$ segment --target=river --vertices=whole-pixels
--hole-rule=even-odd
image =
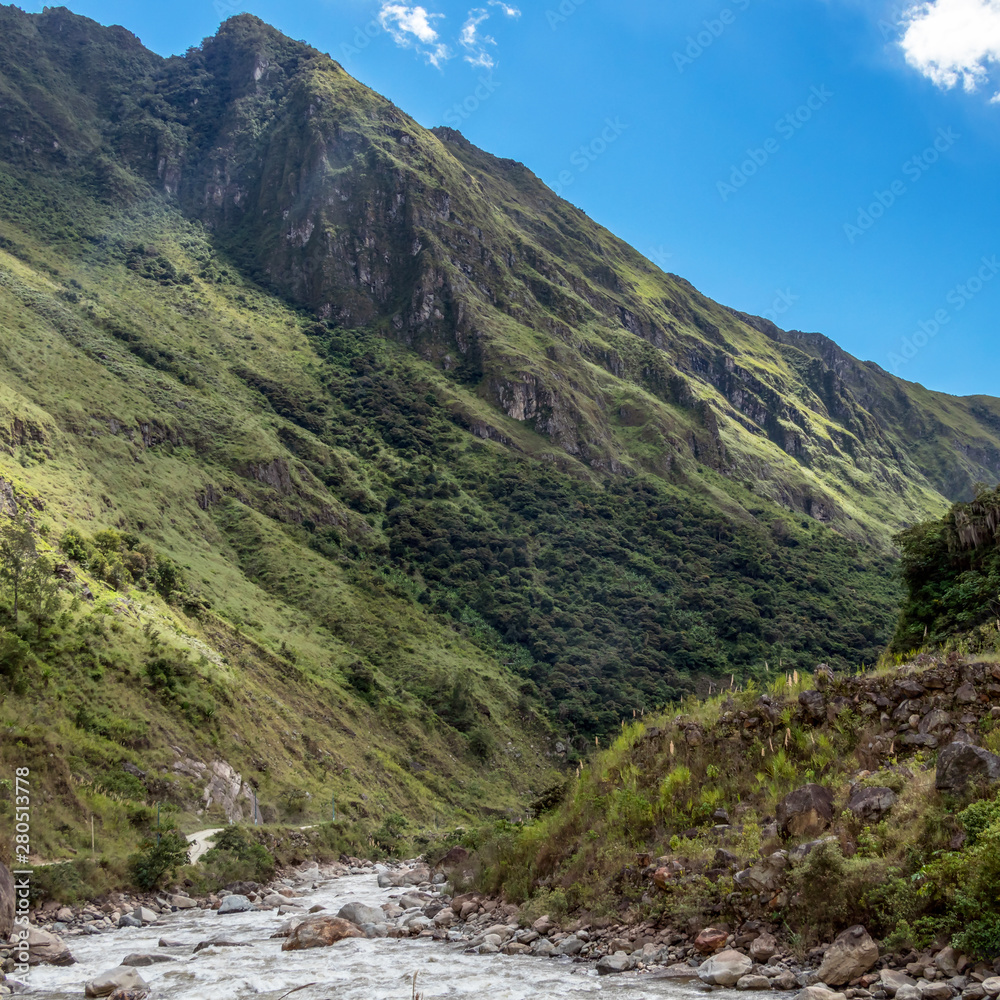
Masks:
[[[85,982],[119,964],[128,953],[168,954],[177,959],[137,970],[154,988],[154,1000],[241,1000],[247,998],[277,1000],[297,987],[313,984],[292,994],[293,1000],[411,1000],[413,973],[417,972],[417,993],[424,998],[488,998],[492,1000],[540,1000],[544,998],[631,1000],[654,998],[692,1000],[706,991],[699,985],[664,981],[636,973],[599,977],[593,964],[525,956],[464,954],[462,945],[423,939],[347,939],[327,948],[282,953],[282,940],[269,937],[286,919],[272,910],[224,915],[198,909],[165,914],[147,928],[124,928],[98,935],[66,938],[78,964],[67,967],[35,966],[28,977],[29,996],[49,1000],[81,1000]],[[379,889],[375,874],[345,876],[310,891],[303,902],[322,905],[333,915],[348,901],[361,901],[376,906],[401,893],[399,889]],[[192,955],[193,946],[215,936],[247,944],[243,947],[209,948]],[[182,944],[176,948],[157,948],[160,937]],[[736,993],[715,990],[714,1000],[731,1000]]]

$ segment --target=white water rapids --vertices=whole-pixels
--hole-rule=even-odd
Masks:
[[[487,997],[491,1000],[540,1000],[544,998],[631,1000],[662,998],[692,1000],[706,989],[696,984],[679,984],[636,973],[598,977],[594,964],[525,956],[464,954],[462,945],[423,939],[347,939],[327,948],[281,952],[283,940],[269,937],[286,919],[272,910],[220,915],[210,910],[196,909],[164,914],[151,927],[118,929],[99,935],[65,938],[78,963],[73,966],[34,966],[27,978],[28,997],[49,1000],[81,1000],[86,981],[117,966],[130,952],[168,954],[176,960],[137,969],[154,990],[154,1000],[243,1000],[247,998],[278,1000],[292,989],[311,983],[317,984],[293,993],[291,1000],[410,1000],[413,972],[417,972],[417,992],[425,999]],[[402,890],[378,888],[375,874],[340,877],[303,896],[302,903],[323,905],[327,913],[336,914],[344,902],[359,901],[378,906]],[[247,947],[207,948],[193,955],[194,945],[216,936],[243,943]],[[183,944],[178,948],[157,948],[160,937]],[[713,1000],[727,1000],[727,991],[716,991]]]

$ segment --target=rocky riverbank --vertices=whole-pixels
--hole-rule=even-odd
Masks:
[[[990,965],[971,962],[948,947],[904,956],[881,956],[876,942],[860,927],[850,928],[832,942],[799,957],[760,921],[749,921],[738,928],[706,927],[694,934],[648,921],[631,926],[606,920],[579,919],[562,925],[545,914],[529,924],[518,907],[477,893],[452,894],[450,877],[466,863],[465,852],[458,848],[433,868],[420,860],[389,865],[345,857],[336,865],[309,865],[286,872],[268,884],[240,883],[200,900],[179,891],[139,897],[121,895],[80,908],[44,906],[32,912],[33,961],[71,964],[73,941],[131,926],[155,927],[165,914],[188,909],[216,910],[220,918],[219,932],[194,945],[193,951],[239,945],[226,937],[226,915],[254,910],[273,910],[287,918],[274,933],[286,951],[331,946],[351,937],[426,939],[475,954],[521,956],[527,961],[550,959],[596,964],[597,972],[606,975],[632,972],[660,980],[690,981],[748,991],[796,991],[803,1000],[938,1000],[984,1000],[1000,995],[1000,979]],[[157,953],[129,954],[121,963],[87,982],[86,995],[132,1000],[150,995],[140,969],[175,959],[176,942],[161,937]],[[390,897],[378,906],[351,901],[332,913],[310,901],[315,890],[340,878],[374,872]],[[0,993],[9,993],[16,987],[11,982],[0,986]],[[13,955],[2,953],[9,967]]]

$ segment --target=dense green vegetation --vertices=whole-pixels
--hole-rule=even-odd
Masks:
[[[919,524],[900,535],[898,541],[902,550],[902,577],[907,590],[899,623],[893,641],[893,648],[902,652],[960,642],[975,650],[996,649],[1000,636],[1000,488],[991,491],[983,485],[972,502],[955,504],[942,519]]]

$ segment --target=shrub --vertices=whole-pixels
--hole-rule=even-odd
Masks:
[[[253,840],[246,830],[236,825],[230,825],[215,836],[213,842],[214,846],[202,857],[202,863],[209,877],[221,886],[237,881],[265,882],[274,874],[276,863],[274,856],[261,844]]]
[[[164,877],[168,875],[175,876],[180,867],[188,862],[189,844],[179,832],[171,829],[161,833],[157,839],[148,839],[141,844],[138,851],[129,856],[127,863],[129,874],[134,884],[143,891],[151,891],[159,887]]]

